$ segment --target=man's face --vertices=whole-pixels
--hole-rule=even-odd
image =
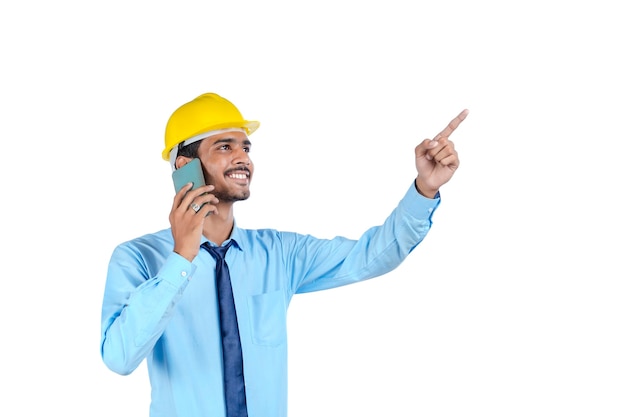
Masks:
[[[247,199],[250,194],[249,185],[255,168],[249,157],[251,143],[245,133],[236,131],[218,134],[202,140],[198,150],[198,155],[203,165],[206,182],[215,186],[213,193],[221,202],[233,202]]]

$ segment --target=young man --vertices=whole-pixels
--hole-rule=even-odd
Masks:
[[[197,157],[201,161],[207,185],[192,189],[191,182],[175,194],[169,218],[172,227],[119,244],[112,253],[103,299],[101,353],[104,362],[113,371],[124,375],[133,372],[145,358],[147,363],[152,391],[150,417],[283,417],[287,415],[287,347],[286,318],[287,308],[294,294],[329,289],[382,275],[396,268],[423,239],[431,227],[431,217],[439,203],[439,188],[450,180],[459,165],[459,158],[449,136],[467,116],[467,109],[460,113],[444,130],[431,140],[425,140],[415,147],[416,179],[410,182],[406,194],[382,225],[370,228],[357,240],[344,238],[320,239],[308,235],[272,230],[245,230],[236,226],[233,203],[249,198],[254,166],[250,158],[250,135],[259,127],[259,122],[246,120],[231,102],[213,93],[202,95],[178,108],[167,123],[163,156],[176,171]],[[222,302],[231,291],[236,313],[230,314]],[[212,252],[217,246],[227,250],[223,261]],[[239,386],[231,392],[231,370]],[[231,328],[222,321],[230,317]]]

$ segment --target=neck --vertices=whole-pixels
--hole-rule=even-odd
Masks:
[[[212,213],[204,219],[203,234],[205,237],[219,246],[230,237],[234,224],[234,216],[233,203],[227,204],[217,204],[218,214]]]

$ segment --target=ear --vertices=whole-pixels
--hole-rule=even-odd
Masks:
[[[175,165],[176,169],[180,169],[181,167],[185,165],[193,159],[188,157],[182,156],[177,156],[175,163]]]

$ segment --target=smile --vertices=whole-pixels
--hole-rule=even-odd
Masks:
[[[231,179],[238,180],[248,180],[250,176],[250,172],[246,169],[236,169],[226,173],[226,177]]]
[[[241,172],[235,172],[227,175],[227,177],[235,179],[246,179],[249,177],[249,173]]]

